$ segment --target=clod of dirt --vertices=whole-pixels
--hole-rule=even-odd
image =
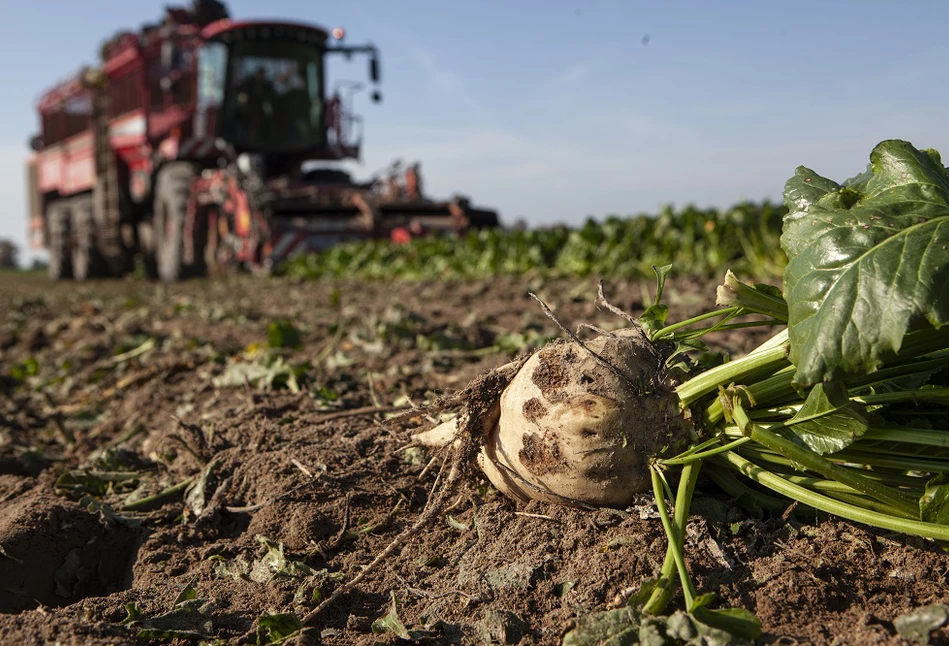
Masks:
[[[27,493],[0,504],[0,613],[15,613],[34,608],[41,604],[50,607],[63,606],[87,597],[105,595],[128,587],[130,567],[138,544],[139,533],[137,529],[121,524],[36,487]]]
[[[488,610],[477,625],[480,638],[484,644],[517,644],[521,642],[522,638],[530,632],[530,627],[515,613],[504,610]]]

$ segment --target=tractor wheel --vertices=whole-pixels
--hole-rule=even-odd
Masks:
[[[153,221],[158,275],[161,280],[167,282],[174,282],[188,277],[201,276],[205,274],[204,247],[201,241],[206,241],[207,233],[202,227],[200,222],[196,221],[191,241],[194,248],[193,260],[186,263],[184,257],[185,228],[187,217],[187,205],[192,183],[196,175],[193,165],[183,162],[168,163],[160,172],[156,184],[155,208]]]
[[[136,228],[137,240],[137,247],[141,254],[143,270],[146,278],[152,280],[158,278],[157,257],[155,234],[155,228],[152,220],[139,222]]]
[[[74,278],[78,281],[102,277],[106,274],[104,261],[98,249],[96,241],[96,231],[92,197],[82,197],[73,201],[71,211],[71,219],[73,244],[71,250],[72,269]]]
[[[60,202],[56,202],[49,205],[47,212],[48,232],[48,250],[49,254],[48,267],[48,277],[53,280],[64,280],[72,277],[72,266],[70,236],[70,211],[67,204]]]

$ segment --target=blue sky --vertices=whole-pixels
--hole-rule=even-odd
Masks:
[[[366,120],[363,162],[352,169],[365,178],[397,157],[421,162],[428,193],[440,198],[461,191],[480,205],[498,208],[507,223],[522,217],[532,224],[580,222],[588,216],[653,212],[665,204],[727,207],[741,199],[780,199],[784,182],[801,163],[838,181],[864,170],[871,147],[884,138],[900,138],[949,154],[949,39],[949,2],[815,2],[572,0],[322,0],[229,0],[232,17],[281,17],[346,28],[348,43],[374,42],[381,50],[383,103],[373,105],[363,91],[356,104]],[[99,43],[114,31],[158,19],[166,2],[147,0],[49,0],[8,4],[0,30],[6,62],[0,69],[0,84],[6,95],[0,106],[0,235],[18,242],[26,256],[24,174],[27,137],[36,130],[35,100],[46,87],[93,59]],[[366,81],[366,60],[340,61],[331,68],[334,78]]]

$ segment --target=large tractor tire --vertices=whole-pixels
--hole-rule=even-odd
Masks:
[[[165,282],[173,282],[192,277],[203,276],[206,272],[204,252],[207,236],[207,232],[200,222],[195,222],[191,243],[194,249],[193,259],[186,262],[184,253],[187,213],[187,205],[192,184],[196,176],[196,171],[191,164],[184,162],[172,162],[163,167],[159,172],[156,184],[153,234],[154,233],[158,277]]]
[[[78,281],[104,277],[107,273],[105,261],[98,248],[97,241],[93,201],[91,196],[84,196],[74,199],[71,205],[71,226],[73,243],[71,247],[71,260],[73,277]]]
[[[158,272],[157,257],[154,222],[150,219],[149,220],[141,222],[136,226],[137,242],[137,247],[141,254],[142,264],[145,277],[151,280],[159,278]]]
[[[64,202],[51,202],[47,208],[48,238],[48,277],[53,280],[64,280],[72,278],[71,235],[71,219],[69,206]]]

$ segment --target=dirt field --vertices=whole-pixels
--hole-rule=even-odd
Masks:
[[[409,444],[410,423],[382,424],[393,408],[432,399],[558,332],[526,292],[533,288],[572,329],[581,321],[616,328],[621,321],[594,306],[595,281],[541,282],[502,280],[455,284],[304,283],[246,277],[161,288],[144,282],[51,285],[44,277],[0,274],[0,614],[0,644],[132,644],[151,634],[169,643],[266,643],[268,626],[306,612],[356,574],[422,511],[438,475],[440,462]],[[515,505],[482,481],[470,480],[444,516],[316,619],[312,630],[290,642],[338,644],[396,643],[396,636],[372,625],[398,602],[397,616],[412,637],[430,643],[556,644],[578,620],[621,605],[642,582],[659,572],[666,540],[649,495],[627,511],[584,512],[540,504]],[[721,603],[754,611],[765,626],[761,644],[901,644],[892,620],[928,604],[949,602],[949,556],[931,542],[865,529],[843,521],[751,517],[706,483],[695,500],[686,551],[699,592],[716,592]],[[716,285],[671,279],[665,288],[675,321],[713,304]],[[612,282],[606,291],[621,308],[638,315],[653,284]],[[740,354],[764,337],[750,333],[716,338],[717,348]],[[933,634],[932,643],[949,643],[946,627]]]

